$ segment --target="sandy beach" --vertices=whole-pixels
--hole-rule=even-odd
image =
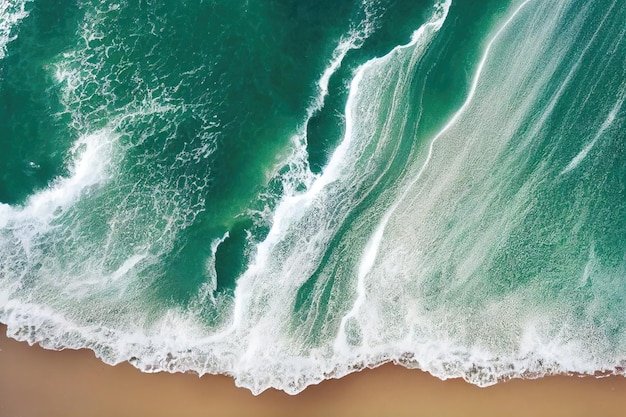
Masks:
[[[514,380],[487,388],[479,388],[460,380],[441,381],[425,373],[392,365],[388,365],[350,375],[342,379],[326,381],[295,396],[271,390],[255,397],[248,390],[236,387],[231,378],[224,376],[207,376],[200,378],[191,374],[143,374],[128,364],[109,366],[96,359],[91,351],[49,351],[6,338],[4,326],[0,340],[0,417],[16,417],[127,416],[131,417],[260,416],[463,416],[621,416],[625,415],[626,377],[601,378],[556,376],[533,380]]]

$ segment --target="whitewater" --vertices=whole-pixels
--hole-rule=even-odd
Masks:
[[[111,33],[111,25],[125,23],[131,6],[83,1],[66,45],[36,65],[55,107],[49,116],[61,133],[52,140],[61,167],[39,185],[24,185],[23,199],[2,181],[0,199],[0,318],[10,337],[50,349],[90,349],[108,365],[127,361],[144,372],[189,372],[227,375],[256,394],[273,387],[295,395],[310,385],[389,362],[423,370],[443,379],[460,377],[482,387],[512,378],[535,378],[555,373],[622,374],[626,363],[626,105],[626,7],[616,0],[593,2],[531,0],[489,3],[479,21],[461,19],[468,5],[450,0],[427,3],[405,41],[379,53],[376,35],[388,29],[386,1],[356,1],[323,51],[300,100],[263,114],[268,105],[245,103],[240,97],[266,98],[233,92],[254,89],[223,69],[228,41],[189,63],[167,61],[161,16],[180,16],[157,8],[146,19],[129,25],[133,36]],[[37,0],[0,4],[0,83],[4,100],[14,100],[12,67],[19,65],[20,40],[30,36],[24,27],[37,13]],[[28,181],[40,174],[44,163],[22,150],[15,171]],[[312,168],[311,151],[323,131],[326,158],[320,171]],[[262,91],[280,86],[259,67],[252,68]],[[269,13],[260,5],[247,5],[230,13]],[[0,130],[0,143],[14,140],[7,130]],[[298,67],[285,59],[286,72]],[[469,46],[456,46],[464,36]]]

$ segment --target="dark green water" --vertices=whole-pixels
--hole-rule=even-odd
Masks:
[[[339,1],[98,1],[6,0],[0,3],[0,321],[8,325],[9,335],[51,348],[88,347],[109,364],[128,360],[140,369],[226,373],[256,393],[272,386],[294,394],[312,383],[389,360],[445,377],[459,376],[483,386],[504,378],[567,371],[586,373],[624,369],[626,354],[626,8],[620,1],[457,1],[353,0]]]

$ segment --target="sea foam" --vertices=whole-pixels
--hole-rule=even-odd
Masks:
[[[0,318],[11,337],[53,349],[88,348],[109,364],[127,361],[145,372],[170,371],[227,374],[256,394],[272,386],[293,394],[323,380],[389,362],[427,371],[443,379],[460,377],[483,387],[512,377],[536,377],[553,373],[623,372],[626,337],[622,332],[624,263],[613,255],[624,247],[605,243],[606,232],[620,228],[619,214],[599,210],[608,202],[600,187],[589,187],[584,177],[558,173],[588,147],[598,153],[589,175],[604,177],[609,191],[619,189],[602,170],[621,161],[599,145],[611,144],[623,122],[624,80],[618,75],[608,80],[615,88],[608,100],[590,93],[572,105],[566,99],[579,77],[609,77],[573,54],[581,44],[596,48],[596,35],[579,35],[592,22],[604,31],[612,16],[590,22],[592,4],[580,13],[576,3],[531,0],[515,3],[487,37],[460,107],[430,137],[418,137],[430,109],[415,77],[427,78],[435,66],[425,65],[452,13],[450,1],[437,3],[429,20],[414,33],[409,43],[358,67],[351,82],[345,110],[345,135],[320,174],[312,174],[306,162],[306,123],[322,108],[330,80],[351,48],[358,48],[373,30],[375,17],[368,15],[338,43],[297,132],[286,165],[294,168],[279,174],[285,193],[262,215],[270,228],[265,239],[254,246],[250,264],[238,279],[232,298],[218,294],[215,258],[228,233],[209,240],[206,260],[207,280],[187,305],[152,305],[151,283],[163,272],[158,260],[170,253],[180,230],[189,226],[205,204],[201,197],[186,203],[184,195],[201,195],[208,183],[192,175],[172,182],[167,169],[155,170],[149,155],[137,151],[155,129],[172,132],[185,106],[156,88],[125,103],[104,85],[94,98],[84,84],[104,76],[110,83],[119,82],[119,73],[103,74],[89,47],[66,52],[57,62],[57,81],[64,86],[63,102],[79,135],[68,153],[68,174],[36,193],[22,206],[0,205]],[[118,10],[107,10],[86,19],[81,37],[88,43],[105,32],[105,15]],[[212,154],[211,140],[177,153],[175,164],[184,164]],[[570,121],[584,117],[589,131],[607,138],[602,141],[581,134],[585,129],[573,123],[547,123],[561,110]],[[134,162],[148,178],[121,175],[118,167]],[[225,316],[207,326],[207,316],[217,311]],[[595,57],[608,66],[615,58],[603,53]],[[612,40],[616,52],[625,49],[621,39]],[[553,208],[545,202],[556,193],[560,198]],[[569,180],[574,185],[564,191],[559,187]],[[564,139],[547,146],[550,136]]]
[[[7,44],[17,38],[17,29],[19,22],[28,16],[27,4],[33,0],[9,1],[7,0],[0,3],[0,59],[3,59],[6,55]]]

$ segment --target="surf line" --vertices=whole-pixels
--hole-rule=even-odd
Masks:
[[[440,0],[435,5],[435,13],[431,20],[418,29],[407,45],[398,45],[383,57],[373,58],[361,65],[356,69],[348,90],[348,97],[345,107],[345,130],[342,141],[334,151],[328,163],[324,168],[321,175],[315,175],[312,184],[303,192],[284,196],[274,212],[272,225],[268,234],[264,241],[257,245],[254,259],[248,266],[246,271],[237,279],[231,323],[219,331],[203,339],[205,341],[222,340],[231,334],[241,329],[246,322],[245,317],[254,284],[252,280],[266,269],[273,249],[284,237],[292,223],[304,215],[305,211],[326,187],[337,180],[345,166],[347,153],[354,139],[353,127],[355,122],[353,115],[356,100],[360,91],[361,82],[366,71],[373,65],[399,50],[417,43],[427,27],[434,27],[438,30],[446,16],[452,0]],[[366,10],[365,26],[373,23],[369,23],[370,13]],[[319,86],[324,84],[324,75],[322,75]],[[365,7],[370,3],[363,1]],[[324,93],[322,88],[319,93]],[[357,42],[355,48],[360,45]]]
[[[408,195],[410,190],[422,176],[429,164],[432,157],[434,146],[438,139],[454,125],[468,108],[473,99],[486,61],[489,56],[492,47],[495,42],[525,6],[533,0],[525,0],[511,15],[504,23],[487,44],[474,76],[469,92],[465,101],[444,127],[434,136],[429,145],[427,156],[422,166],[417,174],[407,186],[402,194],[384,215],[381,221],[366,245],[360,261],[357,279],[357,296],[352,308],[347,313],[342,320],[338,337],[345,333],[345,324],[349,318],[356,314],[360,306],[365,300],[365,278],[373,268],[386,227],[391,217],[401,203]]]
[[[363,0],[362,4],[365,17],[355,26],[350,29],[347,34],[341,36],[324,71],[317,82],[317,94],[311,101],[306,110],[306,116],[290,139],[293,146],[293,150],[290,156],[280,166],[285,167],[296,167],[300,171],[293,177],[282,177],[281,181],[286,191],[285,196],[293,196],[300,193],[296,190],[300,184],[304,184],[306,189],[309,189],[319,176],[310,170],[307,147],[308,141],[307,132],[309,124],[313,117],[324,108],[326,98],[329,93],[329,82],[342,65],[344,59],[351,50],[359,49],[370,35],[376,30],[376,17],[368,0]]]
[[[376,256],[367,256],[372,250],[377,251],[378,245],[382,239],[384,228],[379,226],[374,235],[369,241],[366,247],[365,256],[362,255],[357,282],[357,297],[351,309],[342,317],[337,337],[334,343],[334,348],[336,352],[346,345],[346,326],[349,319],[355,315],[361,305],[365,300],[365,293],[364,278],[372,267]],[[435,28],[435,32],[439,30],[447,18],[448,11],[452,3],[452,0],[447,0],[436,3],[435,8],[435,13],[431,19],[414,32],[409,44],[396,47],[388,54],[380,58],[374,58],[363,65],[355,77],[354,82],[360,77],[367,66],[385,59],[397,50],[412,46],[417,44],[422,36],[425,36],[427,28]],[[346,132],[348,132],[348,126],[351,125],[351,121],[348,117],[350,114],[351,104],[349,99],[346,108]],[[341,147],[347,142],[348,135],[335,153],[336,155]],[[354,91],[356,96],[356,87],[351,87],[350,94]],[[388,216],[386,216],[385,225],[388,220]]]
[[[231,323],[215,333],[200,339],[198,343],[208,343],[223,340],[243,326],[246,306],[251,290],[249,280],[265,268],[273,248],[283,237],[292,222],[300,214],[302,207],[308,207],[318,194],[330,183],[335,181],[350,140],[352,136],[352,119],[349,114],[346,118],[346,132],[343,140],[321,175],[313,174],[308,167],[306,144],[306,131],[310,119],[325,106],[325,98],[329,95],[328,87],[330,79],[342,65],[344,59],[350,50],[359,49],[363,43],[375,30],[376,14],[372,11],[369,0],[363,0],[365,18],[354,28],[340,38],[324,71],[317,82],[317,95],[306,110],[306,117],[296,133],[291,138],[295,151],[283,166],[290,166],[304,164],[301,180],[306,186],[305,192],[298,192],[284,180],[283,184],[288,190],[281,199],[273,215],[272,226],[264,241],[257,245],[254,259],[243,274],[237,279]],[[350,84],[346,109],[352,108],[367,62],[358,68]],[[206,298],[206,295],[200,295],[199,299]]]

